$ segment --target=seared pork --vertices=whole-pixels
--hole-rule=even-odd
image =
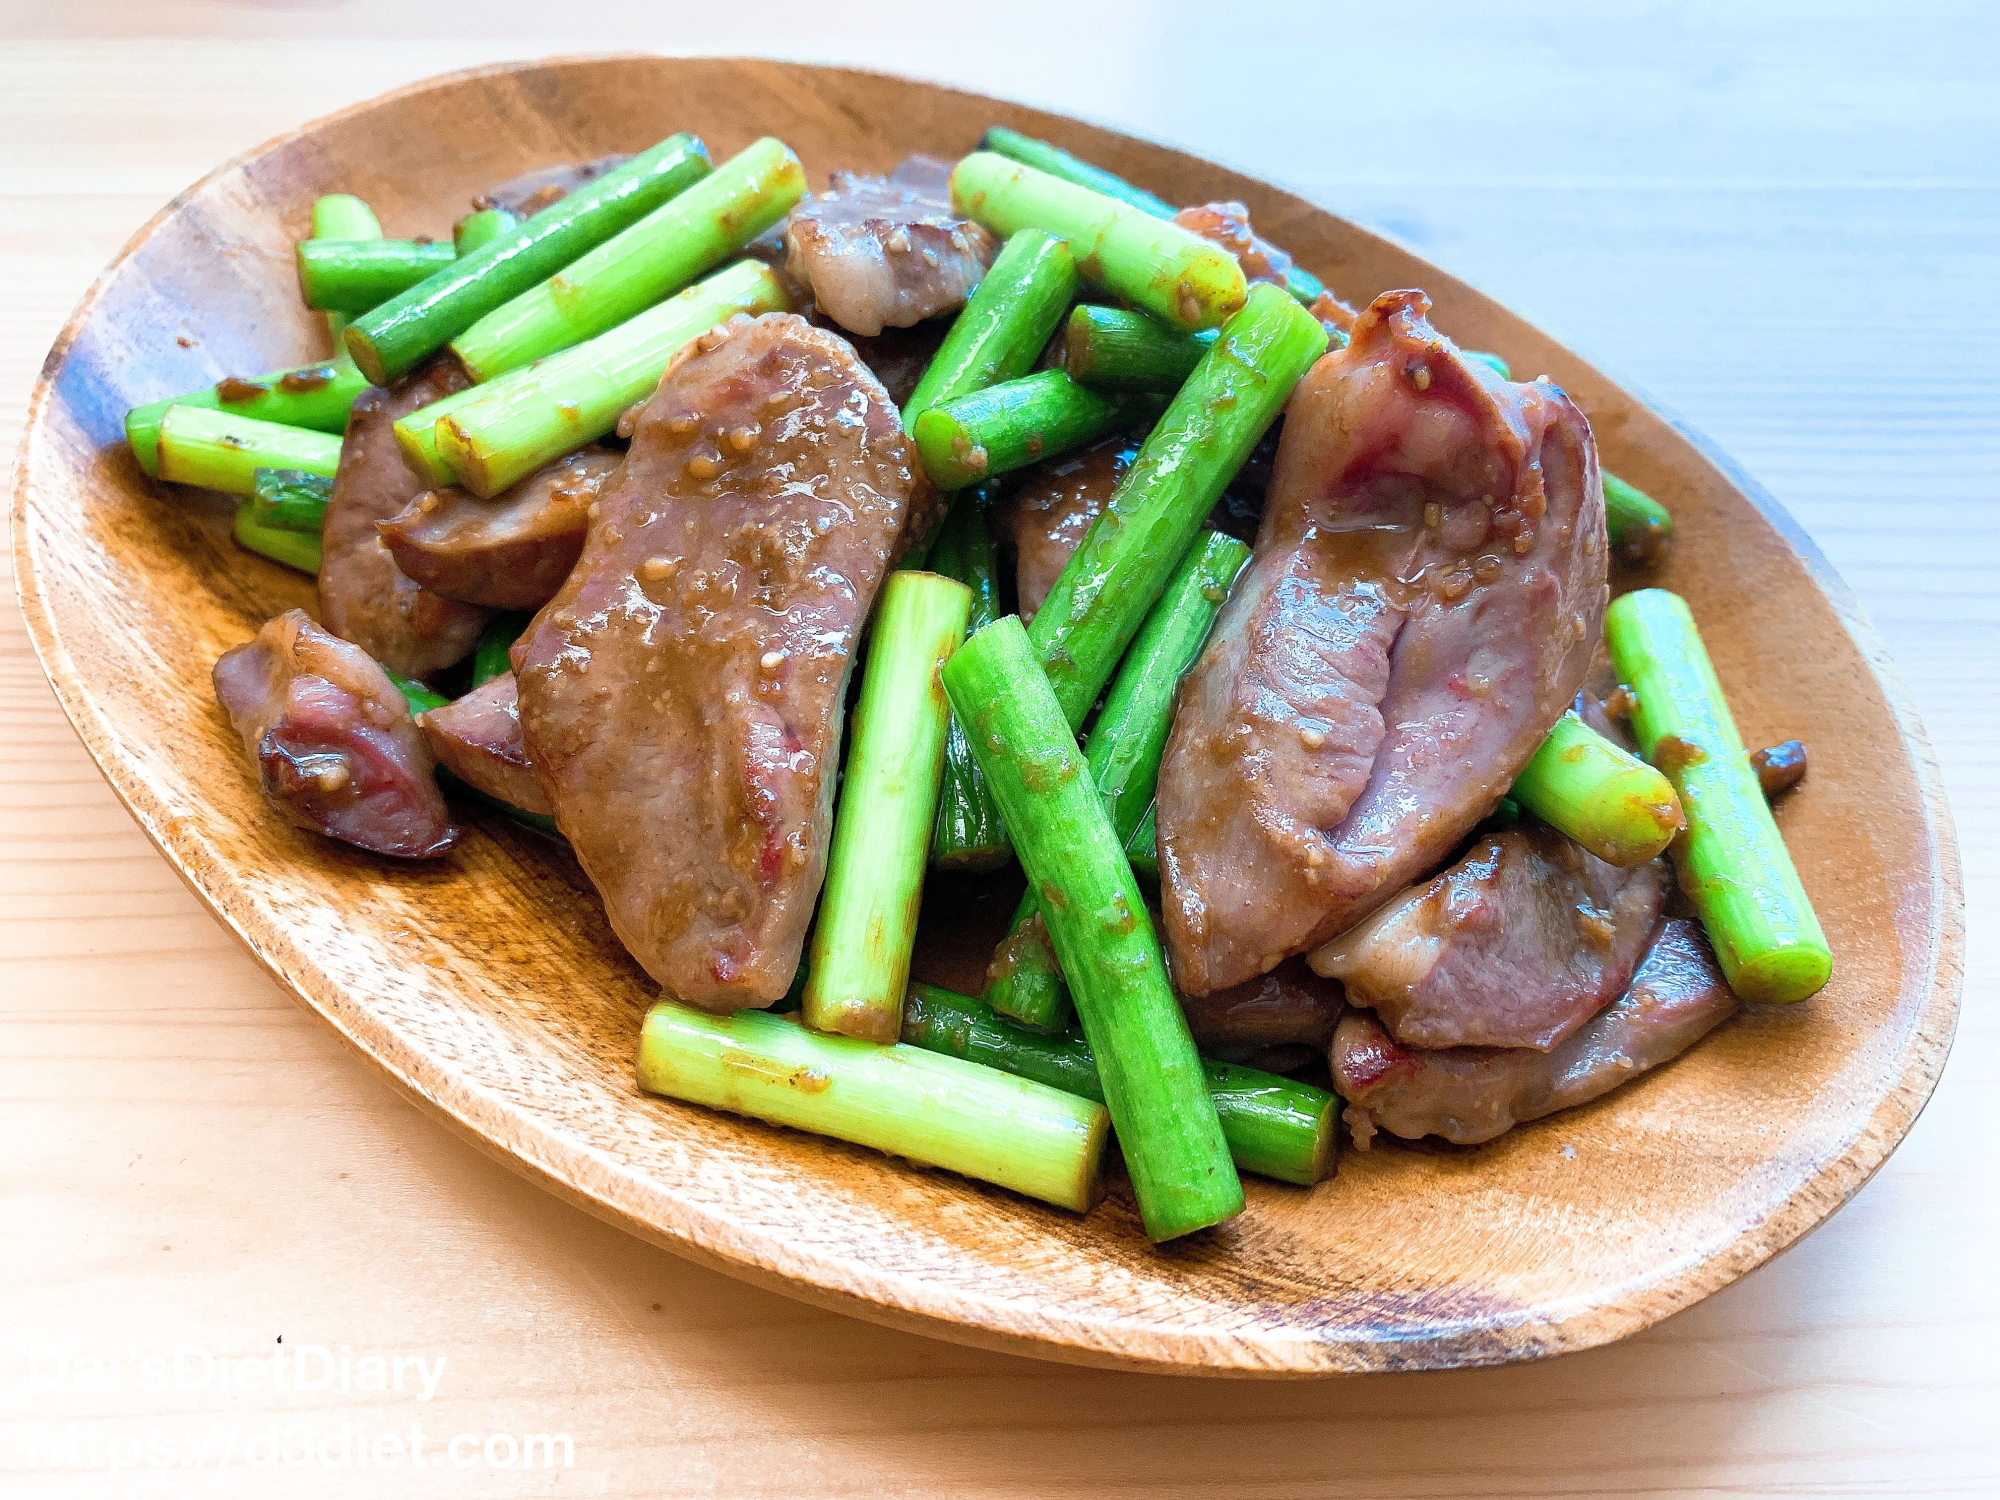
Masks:
[[[469,385],[458,363],[448,355],[433,360],[392,388],[370,387],[354,402],[322,531],[322,558],[319,576],[320,617],[329,631],[356,644],[381,663],[406,676],[423,678],[450,666],[471,652],[490,615],[487,610],[443,597],[403,574],[377,529],[377,523],[397,517],[427,488],[404,461],[392,429],[396,419]]]
[[[852,336],[849,341],[861,359],[877,377],[899,408],[906,404],[935,355],[949,326],[948,321],[941,320],[906,328],[887,327],[877,337]]]
[[[1253,562],[1237,585],[1202,656],[1184,683],[1159,782],[1158,815],[1166,935],[1178,984],[1193,995],[1231,987],[1329,939],[1445,856],[1495,804],[1585,679],[1606,603],[1604,513],[1594,444],[1583,416],[1556,386],[1504,382],[1432,330],[1421,292],[1384,293],[1360,319],[1351,345],[1320,360],[1292,396]]]
[[[948,163],[912,155],[887,179],[837,171],[830,191],[805,200],[794,209],[786,226],[787,268],[795,279],[810,286],[819,311],[849,332],[873,337],[887,327],[906,327],[961,307],[997,253],[997,242],[986,228],[952,213]]]
[[[1435,1051],[1401,1047],[1366,1011],[1349,1011],[1337,1028],[1330,1056],[1337,1091],[1350,1103],[1345,1116],[1364,1150],[1378,1127],[1409,1140],[1433,1134],[1463,1145],[1489,1141],[1515,1124],[1587,1102],[1683,1052],[1739,1008],[1737,997],[1729,990],[1696,924],[1676,918],[1663,925],[1625,995],[1552,1052],[1504,1048],[1458,1047]]]
[[[417,723],[427,748],[438,763],[473,788],[521,810],[546,816],[554,813],[547,794],[527,755],[521,732],[516,678],[506,672],[462,697],[420,716]]]
[[[1303,960],[1293,959],[1241,985],[1200,997],[1181,995],[1181,1005],[1196,1043],[1205,1054],[1232,1061],[1269,1063],[1271,1049],[1307,1049],[1294,1066],[1327,1046],[1343,1007],[1343,987],[1314,973]]]
[[[605,479],[616,469],[623,456],[592,444],[552,462],[490,500],[482,500],[455,486],[420,493],[405,509],[376,527],[402,574],[448,599],[495,609],[533,611],[552,598],[581,553],[588,526],[588,511]]]
[[[618,936],[672,997],[718,1011],[771,1004],[790,986],[824,870],[846,682],[856,640],[909,515],[928,495],[893,402],[845,341],[788,313],[735,319],[685,349],[638,417],[626,463],[605,486],[581,561],[515,648],[524,744],[579,859],[598,887]]]
[[[1073,456],[1041,464],[1006,500],[999,513],[1000,530],[1014,543],[1019,612],[1024,622],[1031,620],[1109,499],[1140,449],[1132,438],[1122,434],[1102,441]]]
[[[1550,1050],[1624,990],[1665,905],[1671,876],[1664,858],[1626,869],[1609,865],[1553,829],[1537,824],[1488,837],[1451,869],[1394,897],[1361,923],[1311,954],[1311,968],[1343,982],[1351,1004],[1373,1008],[1399,1042],[1416,1047],[1490,1046]]]
[[[296,608],[268,622],[251,641],[224,653],[213,670],[214,689],[258,771],[262,791],[292,823],[372,851],[410,859],[443,855],[457,838],[433,776],[432,762],[404,698],[380,666],[360,648],[321,629]]]

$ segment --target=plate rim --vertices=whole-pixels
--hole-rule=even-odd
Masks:
[[[1396,1345],[1399,1357],[1338,1360],[1365,1347],[1360,1340],[1143,1327],[1144,1340],[1125,1338],[1133,1319],[1075,1318],[1021,1332],[1016,1306],[913,1277],[885,1275],[859,1259],[791,1255],[783,1243],[752,1235],[654,1182],[651,1201],[670,1210],[659,1223],[583,1183],[577,1167],[588,1161],[596,1184],[652,1180],[552,1133],[504,1144],[475,1121],[478,1086],[460,1081],[453,1098],[427,1087],[413,1067],[414,1050],[388,1032],[390,1046],[372,1045],[311,987],[340,988],[286,941],[283,923],[265,922],[263,942],[198,880],[167,828],[174,816],[123,758],[119,739],[66,646],[43,585],[30,474],[59,376],[75,341],[118,273],[166,220],[213,182],[334,123],[421,94],[526,69],[639,62],[737,63],[914,84],[1057,121],[1078,122],[1148,149],[1195,154],[1082,116],[1024,105],[910,75],[773,58],[616,51],[566,54],[483,64],[419,79],[309,120],[222,161],[143,222],[93,280],[62,326],[29,394],[12,473],[11,529],[16,595],[37,661],[69,723],[114,794],[197,901],[300,1003],[422,1110],[483,1152],[563,1200],[660,1247],[741,1280],[875,1323],[997,1351],[1072,1364],[1190,1375],[1322,1378],[1383,1370],[1471,1368],[1546,1358],[1612,1343],[1691,1306],[1795,1245],[1856,1194],[1902,1142],[1936,1089],[1955,1037],[1963,990],[1964,900],[1957,836],[1936,755],[1894,660],[1846,583],[1784,506],[1712,440],[1631,383],[1615,379],[1562,343],[1563,353],[1671,428],[1730,486],[1764,515],[1812,577],[1873,677],[1911,759],[1928,839],[1928,950],[1907,967],[1930,978],[1897,1070],[1842,1152],[1818,1165],[1759,1223],[1716,1253],[1623,1284],[1616,1301],[1588,1301],[1549,1323],[1533,1347],[1481,1345],[1472,1333]],[[1389,245],[1440,276],[1467,286],[1388,234],[1356,224],[1268,177],[1257,181]],[[964,1314],[983,1305],[994,1310],[985,1321],[967,1322]],[[1158,1351],[1162,1336],[1180,1358]]]

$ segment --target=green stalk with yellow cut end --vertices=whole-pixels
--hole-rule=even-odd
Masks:
[[[163,414],[158,429],[159,477],[165,480],[245,496],[255,494],[257,469],[287,469],[332,478],[337,471],[342,440],[328,434],[251,419],[204,407],[173,405]]]
[[[967,586],[932,573],[900,570],[889,575],[876,606],[859,700],[856,704],[820,904],[813,931],[803,1012],[809,1027],[878,1042],[894,1041],[898,1033],[935,817],[950,711],[938,675],[964,637],[973,597]]]
[[[538,369],[537,364],[485,385],[473,385],[444,397],[395,421],[391,429],[406,464],[433,489],[457,484],[457,477],[440,452],[437,441],[437,424],[446,415],[508,389]]]
[[[594,339],[495,380],[464,401],[455,396],[442,415],[432,417],[429,435],[440,464],[471,493],[489,499],[545,464],[611,431],[624,411],[656,388],[670,360],[687,342],[739,313],[758,314],[789,309],[787,294],[775,274],[761,263],[743,260]],[[419,431],[405,448],[423,445]]]
[[[1177,389],[1193,372],[1215,340],[1215,331],[1187,333],[1172,329],[1141,312],[1087,304],[1075,307],[1065,328],[1064,367],[1072,380],[1094,389],[1169,392]]]
[[[783,218],[807,190],[805,173],[796,156],[780,141],[768,137],[758,141],[627,228],[488,313],[452,340],[450,346],[474,381],[486,381],[607,332],[719,266],[746,243]]]
[[[941,490],[961,489],[1089,444],[1131,422],[1139,410],[1072,382],[1064,372],[1052,369],[980,389],[924,410],[912,425],[919,456],[929,477]]]
[[[978,145],[981,151],[992,152],[1129,205],[1150,216],[1169,221],[1177,214],[1173,204],[1055,145],[997,125],[988,128]],[[1295,264],[1287,272],[1286,289],[1297,301],[1309,305],[1325,291],[1322,281]]]
[[[1185,331],[1219,326],[1243,307],[1248,287],[1237,259],[1223,248],[1186,229],[1103,194],[989,152],[975,152],[959,161],[951,176],[953,209],[1005,237],[1032,227],[1068,241],[1082,277]]]
[[[1631,721],[1641,749],[1674,786],[1686,816],[1686,830],[1671,846],[1681,885],[1695,905],[1731,988],[1746,1001],[1780,1003],[1802,1000],[1822,989],[1832,974],[1832,953],[1781,836],[1685,600],[1664,590],[1648,589],[1622,595],[1607,610],[1604,635],[1613,664],[1637,697]]]
[[[757,1010],[720,1017],[669,1001],[656,1004],[644,1019],[636,1078],[645,1091],[852,1142],[989,1182],[1082,1213],[1102,1196],[1102,1158],[1109,1124],[1105,1106],[1028,1079],[901,1043],[886,1046],[811,1031],[791,1019]]]
[[[1620,867],[1642,864],[1663,852],[1684,823],[1681,805],[1670,782],[1657,770],[1568,713],[1562,717],[1519,775],[1510,794],[1521,805],[1601,859]]]

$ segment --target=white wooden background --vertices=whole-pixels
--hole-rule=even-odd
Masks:
[[[1911,682],[1943,764],[1959,825],[1971,908],[1970,975],[1956,1052],[1929,1112],[1881,1175],[1807,1243],[1707,1303],[1623,1345],[1534,1367],[1281,1387],[1092,1373],[966,1350],[820,1313],[685,1264],[539,1194],[412,1111],[276,990],[173,880],[82,754],[39,675],[10,600],[0,612],[0,1490],[9,1495],[1317,1494],[1352,1496],[1993,1494],[2000,1491],[2000,1317],[1995,902],[2000,893],[2000,587],[2000,27],[1991,4],[1273,4],[701,5],[494,0],[0,0],[0,436],[10,448],[41,355],[95,271],[162,202],[221,159],[313,116],[429,73],[497,58],[625,48],[762,53],[907,71],[1088,116],[1189,147],[1289,185],[1461,272],[1714,437],[1792,509],[1859,593]],[[261,1353],[285,1340],[446,1358],[433,1401],[181,1391],[77,1390],[83,1356],[201,1346]],[[246,1468],[240,1444],[273,1413],[429,1434],[568,1431],[571,1470]],[[30,1437],[144,1434],[219,1445],[235,1422],[240,1442],[230,1469],[54,1472],[30,1467]],[[32,1348],[67,1350],[68,1385],[33,1389]]]

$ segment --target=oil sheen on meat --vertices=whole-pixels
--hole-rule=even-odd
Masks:
[[[845,687],[857,638],[909,515],[927,493],[893,402],[844,340],[791,314],[737,319],[688,346],[637,419],[627,462],[603,490],[582,560],[515,649],[523,739],[564,833],[599,890],[618,937],[671,997],[718,1011],[771,1004],[790,986],[824,871]]]
[[[433,776],[433,764],[404,698],[379,665],[360,648],[321,629],[301,610],[293,609],[267,623],[251,641],[225,652],[213,670],[213,687],[256,768],[262,791],[290,822],[374,852],[408,858],[431,858],[447,852],[457,837]]]
[[[1412,1047],[1486,1046],[1552,1049],[1624,990],[1665,905],[1672,877],[1664,858],[1627,868],[1612,867],[1553,829],[1537,824],[1484,839],[1452,868],[1397,895],[1358,925],[1310,955],[1314,971],[1343,981],[1351,1004],[1373,1008],[1399,1042]]]
[[[1475,1047],[1426,1050],[1401,1047],[1366,1011],[1349,1011],[1339,1024],[1329,1056],[1338,1092],[1350,1102],[1345,1117],[1364,1148],[1378,1127],[1408,1140],[1434,1135],[1462,1145],[1489,1141],[1516,1124],[1590,1101],[1682,1053],[1739,1008],[1695,922],[1676,919],[1662,925],[1625,995],[1552,1051]]]
[[[1607,596],[1603,502],[1593,439],[1580,411],[1553,384],[1505,382],[1435,333],[1421,292],[1385,293],[1362,315],[1349,348],[1325,356],[1291,399],[1255,554],[1183,688],[1160,776],[1158,810],[1165,927],[1177,985],[1195,995],[1240,983],[1341,932],[1446,855],[1492,807],[1585,680]]]

